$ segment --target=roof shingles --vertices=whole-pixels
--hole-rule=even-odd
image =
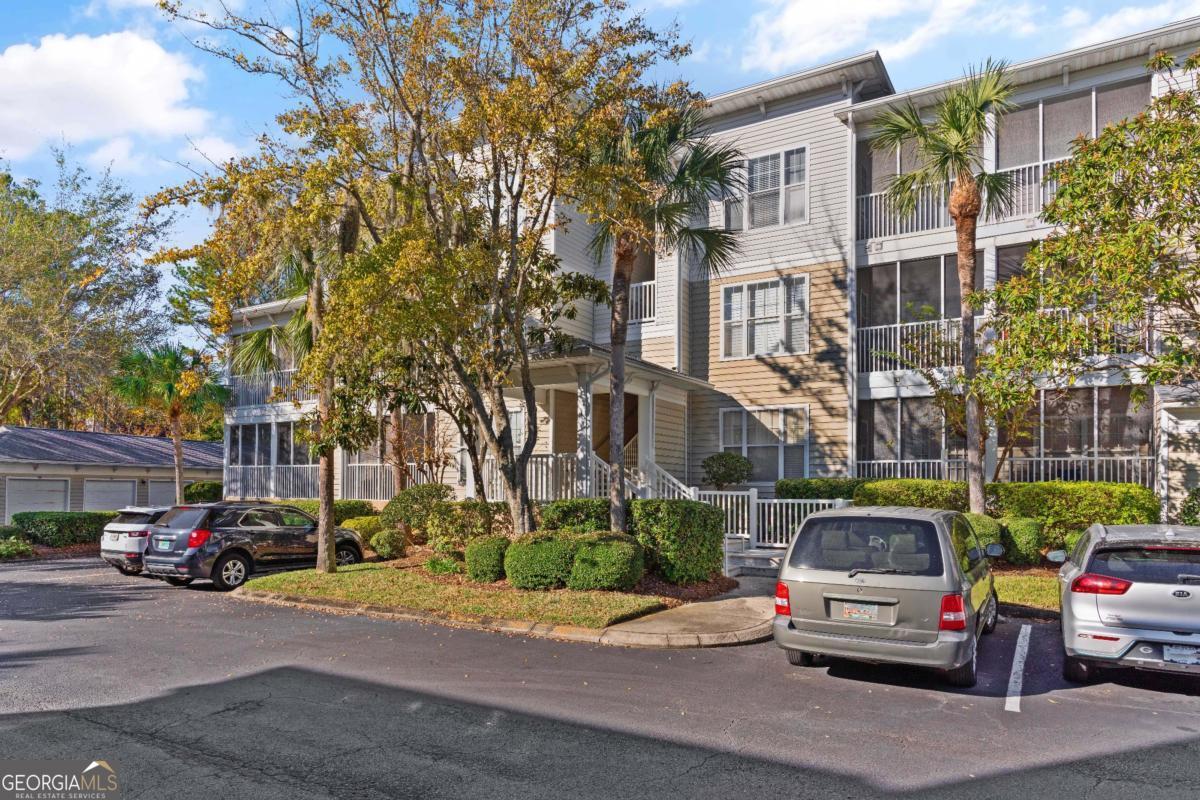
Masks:
[[[170,438],[107,433],[17,427],[0,425],[0,462],[88,464],[126,466],[173,467],[173,446]],[[192,468],[221,469],[223,462],[223,443],[184,440],[184,467]]]

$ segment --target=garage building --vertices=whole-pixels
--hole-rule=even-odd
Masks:
[[[25,511],[58,511],[113,510],[132,505],[168,505],[174,502],[173,444],[169,438],[106,433],[0,426],[0,520],[10,524],[13,514]],[[221,480],[223,459],[221,442],[184,441],[184,481]]]

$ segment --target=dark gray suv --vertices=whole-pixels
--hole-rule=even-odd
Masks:
[[[311,567],[317,562],[317,523],[304,512],[286,505],[249,502],[217,502],[173,507],[163,515],[151,529],[144,560],[144,573],[177,586],[187,585],[195,579],[211,579],[217,588],[228,591],[238,587],[254,572]],[[363,559],[363,544],[360,536],[352,530],[337,528],[335,532],[336,559],[339,566],[357,563]]]

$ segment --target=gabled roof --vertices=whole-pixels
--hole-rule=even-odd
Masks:
[[[174,446],[169,438],[95,432],[0,426],[0,462],[75,464],[119,466],[173,467]],[[183,445],[185,468],[220,469],[223,464],[223,443],[207,442],[184,440]]]
[[[892,83],[878,51],[873,51],[770,79],[709,97],[708,115],[717,116],[754,107],[799,94],[842,86],[843,81],[853,84],[862,84],[860,91],[866,96],[871,97],[893,93]]]

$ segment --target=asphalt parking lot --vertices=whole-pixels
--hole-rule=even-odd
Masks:
[[[983,643],[979,685],[956,691],[925,671],[834,662],[807,669],[791,667],[772,644],[700,650],[641,650],[574,644],[253,604],[195,585],[184,590],[119,574],[89,558],[0,568],[0,757],[104,757],[119,771],[127,797],[383,798],[388,797],[738,797],[757,791],[784,797],[981,797],[1164,798],[1200,796],[1200,681],[1173,676],[1120,674],[1083,688],[1061,681],[1057,624],[1008,619]],[[1017,688],[1012,667],[1022,637],[1029,643]]]

